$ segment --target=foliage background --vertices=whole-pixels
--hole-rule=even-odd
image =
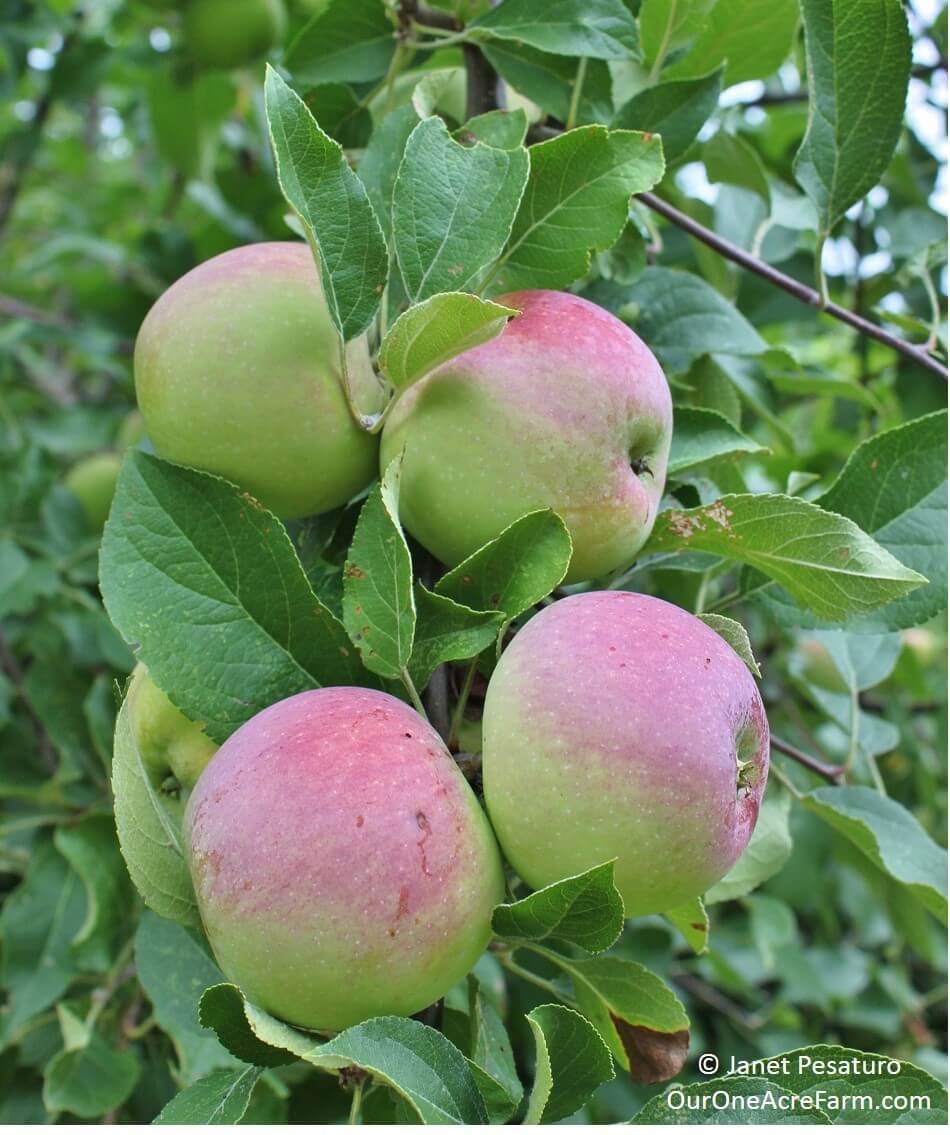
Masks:
[[[97,588],[98,538],[61,478],[80,457],[121,446],[120,427],[134,404],[130,355],[137,327],[159,292],[196,263],[239,243],[289,236],[265,124],[262,66],[181,86],[180,21],[148,4],[100,1],[76,10],[65,0],[0,0],[0,700],[0,873],[3,1009],[0,1013],[0,1123],[77,1117],[149,1122],[180,1088],[235,1061],[194,1014],[197,996],[220,977],[189,932],[144,910],[131,888],[115,839],[108,782],[117,693],[134,658],[102,610]],[[781,867],[754,892],[712,903],[710,949],[698,957],[662,917],[636,920],[613,951],[661,973],[686,1005],[693,1025],[692,1052],[755,1057],[820,1042],[895,1054],[946,1080],[946,947],[943,931],[911,894],[815,814],[774,792],[768,854]],[[946,407],[946,384],[909,359],[829,319],[719,256],[638,204],[617,246],[595,256],[584,293],[632,319],[666,364],[678,405],[718,410],[756,444],[740,461],[693,468],[677,482],[678,503],[689,508],[725,492],[790,492],[813,500],[832,484],[858,442]],[[852,761],[851,781],[882,784],[940,844],[946,835],[946,638],[943,617],[871,638],[835,631],[841,673],[820,673],[816,633],[762,601],[729,598],[736,585],[680,561],[639,571],[628,584],[693,609],[721,609],[745,623],[763,672],[762,686],[775,734],[830,764]],[[753,43],[732,48],[721,93],[694,124],[656,114],[669,162],[659,195],[731,242],[808,284],[813,280],[816,225],[794,177],[793,160],[806,129],[805,64],[797,4],[743,4],[762,20]],[[905,122],[887,170],[832,229],[823,257],[832,300],[945,355],[946,6],[908,4],[915,59]],[[576,121],[602,120],[645,87],[709,74],[723,62],[722,45],[695,42],[702,3],[670,2],[682,23],[655,36],[657,0],[643,0],[635,58],[590,62]],[[322,1122],[345,1118],[351,1100],[331,1076],[295,1063],[266,1073],[254,1089],[244,1122]],[[377,79],[338,68],[332,87],[321,92],[321,125],[357,158],[386,111]],[[522,1015],[550,997],[486,961],[481,978],[503,998],[519,1068],[528,1080],[535,1052]],[[579,1117],[596,1123],[628,1119],[656,1091],[620,1077],[600,1089]],[[352,509],[306,565],[320,597],[336,606]],[[577,61],[548,55],[545,82],[525,84],[554,121],[563,121]],[[720,310],[705,289],[686,300],[642,275],[648,266],[686,271],[728,303]],[[465,65],[461,47],[410,57],[406,73]],[[821,782],[778,752],[774,762],[801,792]],[[488,58],[517,86],[517,49],[498,45]],[[300,52],[290,74],[301,92],[317,87]],[[731,352],[750,326],[765,340],[762,349]],[[367,1098],[367,1118],[393,1105],[382,1091]],[[298,0],[286,42],[312,17]],[[937,512],[927,522],[939,545],[946,518]],[[413,82],[398,77],[394,98],[405,104]],[[675,125],[684,134],[679,154],[668,144]],[[911,453],[902,459],[902,475],[915,478]]]

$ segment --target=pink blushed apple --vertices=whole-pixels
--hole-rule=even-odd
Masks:
[[[724,876],[746,848],[755,824],[768,771],[769,731],[761,696],[747,667],[724,640],[694,615],[654,597],[606,590],[560,600],[533,618],[514,638],[491,677],[484,710],[483,771],[486,804],[501,846],[518,874],[538,888],[616,858],[615,877],[629,916],[663,912],[699,895]]]
[[[368,484],[376,471],[378,442],[354,422],[342,388],[340,348],[311,252],[304,243],[270,242],[236,248],[201,264],[172,285],[149,311],[136,340],[134,365],[136,392],[146,431],[159,455],[171,461],[218,474],[236,483],[284,519],[320,513],[343,504]],[[347,345],[348,374],[361,410],[369,413],[381,407],[382,391],[372,371],[365,335]]]
[[[364,688],[319,689],[290,697],[256,715],[225,742],[201,776],[189,802],[185,823],[188,857],[203,924],[222,971],[258,1006],[292,1023],[317,1030],[339,1030],[378,1014],[410,1015],[434,1002],[469,971],[489,941],[491,910],[505,895],[499,852],[484,812],[437,734],[414,710],[392,696]]]
[[[382,468],[403,451],[399,515],[407,528],[436,558],[453,567],[528,511],[551,507],[561,515],[575,544],[566,582],[602,576],[630,564],[651,531],[664,484],[672,430],[671,398],[663,372],[645,344],[617,317],[578,296],[554,291],[526,291],[498,297],[498,302],[519,310],[499,337],[450,360],[401,394],[388,417],[381,446]]]

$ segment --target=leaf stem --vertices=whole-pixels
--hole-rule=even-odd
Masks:
[[[428,721],[428,715],[413,681],[406,667],[403,667],[401,671],[401,677],[413,705],[416,710],[424,720]]]
[[[503,967],[516,976],[542,989],[555,997],[561,1002],[576,1007],[576,1002],[571,998],[567,997],[563,991],[554,983],[527,969],[515,962],[511,953],[499,955],[499,959]],[[530,949],[540,953],[541,949],[525,945],[516,948]]]
[[[357,1080],[354,1086],[352,1100],[348,1118],[348,1125],[359,1125],[361,1122],[361,1109],[363,1093],[363,1080]]]
[[[459,733],[477,670],[477,657],[471,661],[465,676],[458,699],[453,711],[449,729],[448,744],[450,752],[455,752],[459,744]]]
[[[565,127],[567,131],[573,129],[576,124],[580,101],[586,74],[588,60],[586,56],[582,56],[579,61],[576,74],[572,88],[571,98]]]
[[[818,308],[826,309],[829,301],[827,283],[823,267],[823,251],[827,234],[821,233],[818,237],[815,250],[815,272],[817,291],[819,297]]]

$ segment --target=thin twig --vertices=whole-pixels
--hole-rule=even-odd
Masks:
[[[908,343],[854,312],[835,303],[823,303],[815,289],[781,272],[715,233],[653,193],[638,193],[636,198],[659,215],[734,263],[763,278],[812,308],[816,308],[867,336],[891,348],[947,381],[947,370],[942,363],[921,351],[912,343]]]
[[[462,47],[467,79],[466,98],[466,117],[470,118],[497,108],[497,98],[496,93],[497,77],[494,71],[478,47],[470,43],[464,43]]]
[[[832,784],[839,784],[847,770],[844,766],[837,766],[827,765],[773,734],[771,738],[771,746],[798,762]]]
[[[948,374],[947,367],[916,346],[890,333],[880,326],[837,304],[823,301],[818,291],[785,274],[699,223],[655,194],[645,192],[636,195],[637,200],[722,256],[764,279],[809,306],[817,309],[848,325],[859,332],[884,344],[947,381]],[[536,140],[543,140],[557,136],[563,132],[560,128],[542,125],[531,128],[531,134]]]
[[[864,334],[890,347],[946,381],[948,376],[946,367],[917,347],[894,335],[852,311],[830,302],[822,306],[820,295],[816,290],[781,272],[700,224],[653,193],[646,192],[637,195],[637,199],[681,229],[733,262],[773,284],[807,305],[818,309]]]

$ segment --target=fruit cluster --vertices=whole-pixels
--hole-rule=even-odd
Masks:
[[[612,859],[628,916],[670,911],[705,891],[731,868],[751,837],[768,770],[769,733],[761,698],[747,667],[721,637],[695,616],[659,599],[623,591],[597,589],[552,602],[518,631],[490,678],[484,707],[482,761],[486,814],[439,735],[413,708],[378,688],[323,688],[289,697],[253,717],[216,750],[139,669],[129,692],[134,734],[150,778],[174,777],[179,787],[187,853],[202,920],[221,969],[259,1006],[302,1027],[335,1031],[377,1014],[412,1014],[436,1000],[470,969],[490,940],[491,911],[506,895],[501,850],[522,881],[539,888]],[[347,344],[345,364],[311,253],[303,244],[267,243],[233,250],[194,269],[159,298],[142,326],[135,349],[136,392],[148,435],[161,457],[226,477],[285,519],[322,512],[346,503],[401,454],[400,518],[433,556],[453,567],[528,511],[551,507],[564,519],[574,545],[567,581],[601,578],[629,564],[650,534],[664,486],[672,429],[671,400],[664,375],[650,351],[624,323],[579,296],[534,290],[501,297],[518,312],[497,338],[454,357],[405,390],[387,410],[381,443],[354,420],[342,380],[362,415],[379,414],[386,400],[365,337]]]

